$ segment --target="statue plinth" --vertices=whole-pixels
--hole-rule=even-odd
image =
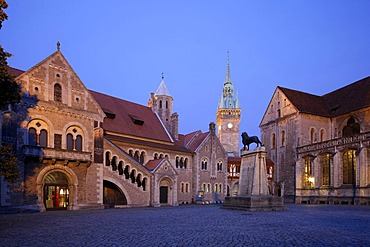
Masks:
[[[262,146],[250,151],[242,149],[241,152],[241,167],[239,181],[239,190],[237,196],[230,196],[225,198],[225,202],[223,203],[222,208],[231,209],[237,209],[251,211],[270,211],[285,210],[283,199],[282,197],[275,197],[270,195],[268,185],[266,166],[266,154],[265,147]]]

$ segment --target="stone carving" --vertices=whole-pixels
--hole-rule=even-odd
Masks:
[[[256,136],[248,136],[247,132],[243,132],[241,136],[242,138],[242,142],[244,146],[243,149],[244,150],[246,149],[246,145],[248,149],[246,150],[249,150],[249,145],[252,143],[256,143],[257,145],[257,147],[262,146],[262,144],[258,137]]]

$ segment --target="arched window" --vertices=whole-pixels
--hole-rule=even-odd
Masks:
[[[324,137],[324,132],[325,134],[324,129],[321,129],[320,132],[320,142],[323,142],[325,140]]]
[[[285,146],[285,131],[282,131],[281,134],[281,146]]]
[[[115,156],[113,156],[111,164],[112,166],[112,171],[116,171],[117,169],[117,157]]]
[[[168,101],[166,101],[166,109],[168,109]]]
[[[77,135],[75,143],[75,147],[76,151],[80,151],[81,153],[82,149],[82,137],[81,135]]]
[[[28,125],[28,144],[32,146],[48,147],[48,131],[49,127],[48,126],[44,121],[35,119],[35,120],[30,121]]]
[[[137,186],[137,187],[141,187],[142,183],[141,178],[141,174],[139,173],[136,178]]]
[[[142,164],[144,164],[144,160],[145,154],[143,150],[140,155],[140,159],[139,163]]]
[[[129,169],[131,168],[127,165],[126,166],[124,170],[125,179],[129,179],[130,175]]]
[[[185,158],[184,163],[184,169],[187,169],[188,158]]]
[[[217,171],[222,171],[222,161],[218,161],[217,166]]]
[[[136,151],[134,155],[134,159],[138,162],[139,162],[139,151]]]
[[[110,166],[110,152],[106,152],[105,157],[105,164],[106,166]]]
[[[180,159],[180,165],[179,163],[180,168],[183,168],[183,158]]]
[[[343,155],[343,184],[353,184],[353,185],[357,182],[355,181],[356,175],[356,151],[354,150],[347,150]]]
[[[123,161],[119,161],[118,167],[119,175],[123,175]]]
[[[176,157],[176,168],[180,167],[179,166],[179,157]]]
[[[310,142],[311,144],[315,142],[315,130],[316,129],[312,128],[310,130]]]
[[[38,145],[37,144],[36,129],[34,128],[30,128],[28,131],[28,141],[29,145],[34,146]]]
[[[147,178],[144,178],[142,182],[142,187],[144,192],[146,190]]]
[[[190,184],[186,183],[186,188],[185,189],[186,193],[189,193],[189,185]]]
[[[61,102],[62,102],[62,88],[60,84],[56,83],[54,86],[54,101]]]
[[[82,129],[76,126],[72,126],[68,128],[66,132],[66,138],[67,150],[72,151],[77,151],[82,152],[83,150],[83,139],[84,135]]]
[[[48,139],[47,137],[48,135],[46,130],[42,129],[40,132],[40,136],[39,140],[40,138],[39,142],[41,147],[47,147],[48,143]]]
[[[207,159],[203,159],[201,163],[201,169],[203,170],[207,170]]]
[[[69,133],[68,135],[67,133],[67,150],[72,151],[74,149],[73,145],[74,147],[73,135]]]
[[[360,126],[358,122],[357,124],[355,120],[352,116],[347,122],[347,125],[343,128],[343,132],[342,133],[343,137],[346,137],[355,135],[360,133]]]
[[[159,101],[160,105],[159,108],[162,109],[162,100]]]
[[[181,193],[184,193],[184,183],[182,181],[181,186]]]
[[[130,174],[131,182],[131,183],[135,183],[136,175],[136,171],[137,170],[133,169]]]
[[[272,149],[275,149],[276,147],[276,137],[274,132],[272,135]]]

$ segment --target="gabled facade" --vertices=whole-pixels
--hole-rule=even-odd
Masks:
[[[19,168],[21,175],[19,181],[14,186],[4,182],[1,183],[1,205],[35,205],[42,211],[46,209],[65,208],[76,209],[86,207],[102,205],[102,185],[99,181],[99,173],[101,173],[102,155],[102,131],[101,127],[105,114],[68,63],[60,51],[58,46],[58,50],[47,58],[30,69],[17,74],[16,80],[21,86],[23,95],[21,103],[13,106],[2,112],[2,145],[12,145],[20,161]]]
[[[275,165],[273,180],[275,194],[282,194],[287,202],[308,203],[352,203],[356,204],[369,203],[370,197],[369,149],[370,137],[370,101],[368,96],[370,92],[370,78],[368,77],[332,92],[322,96],[318,96],[277,86],[260,125],[262,140],[266,147],[267,155]]]
[[[227,192],[227,154],[216,134],[216,130],[215,123],[211,122],[209,126],[209,132],[203,133],[201,131],[197,131],[184,136],[185,142],[185,146],[195,153],[193,171],[193,191],[197,194],[195,194],[197,202],[210,202],[210,203],[223,201]]]
[[[91,208],[176,205],[193,203],[201,197],[201,201],[213,203],[224,199],[227,185],[225,152],[215,134],[215,124],[205,136],[197,130],[196,134],[182,135],[178,133],[178,114],[172,112],[172,99],[164,82],[163,77],[157,92],[151,95],[148,107],[87,89],[62,54],[58,43],[57,51],[44,60],[27,71],[9,68],[10,72],[21,85],[23,96],[20,104],[8,107],[1,112],[1,145],[12,145],[18,158],[21,177],[13,186],[1,180],[0,195],[0,206],[33,206],[42,211],[60,209],[74,210]]]

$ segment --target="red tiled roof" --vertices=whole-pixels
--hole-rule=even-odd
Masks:
[[[164,127],[154,112],[148,107],[124,100],[90,90],[90,92],[100,106],[106,113],[107,116],[104,121],[104,130],[131,136],[136,137],[166,142],[172,142]]]
[[[151,171],[155,170],[164,160],[164,157],[163,159],[149,160],[145,165],[146,168]]]
[[[14,76],[15,77],[17,77],[24,73],[25,71],[11,67],[8,66],[7,69],[8,69],[8,73]]]
[[[322,97],[310,94],[303,92],[290,89],[281,87],[278,87],[297,108],[300,112],[304,113],[317,115],[321,116],[330,117],[330,113],[325,101]]]
[[[115,143],[116,141],[118,142],[122,142],[134,144],[142,146],[146,146],[155,148],[159,149],[163,149],[176,151],[188,153],[192,153],[191,151],[176,141],[175,140],[174,145],[168,145],[160,143],[149,141],[151,140],[142,140],[126,137],[125,137],[114,135],[107,134],[106,136],[105,134],[105,138]]]
[[[333,116],[338,116],[344,114],[370,106],[370,76],[363,79],[353,83],[334,91],[329,93],[322,96],[325,100]]]
[[[318,96],[294,90],[281,87],[279,87],[288,98],[297,108],[300,112],[327,117],[334,117],[364,108],[370,106],[370,76],[360,80],[322,96]]]
[[[186,143],[186,147],[193,151],[194,152],[203,142],[209,134],[209,132],[203,133],[200,131],[198,131],[196,135],[191,139],[189,143]]]

